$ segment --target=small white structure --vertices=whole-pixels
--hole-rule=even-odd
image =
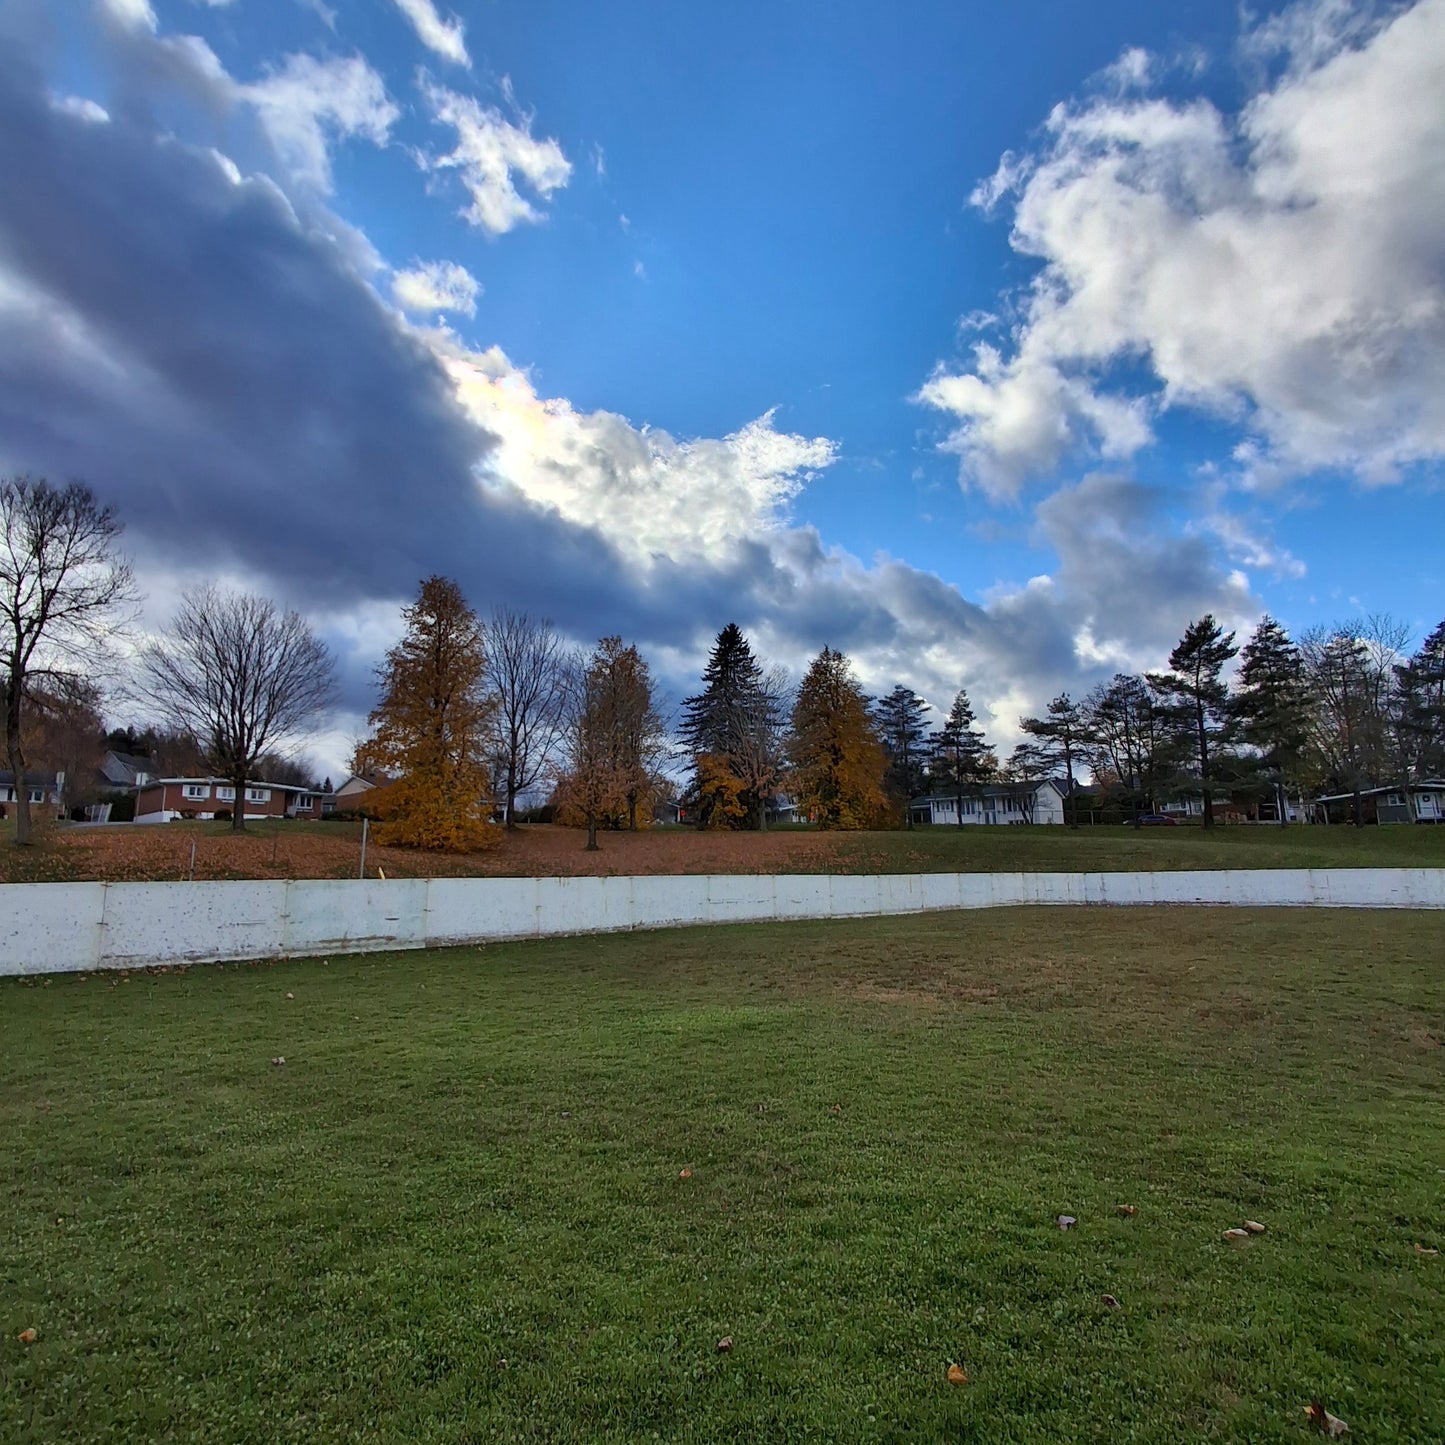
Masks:
[[[963,825],[1044,824],[1062,825],[1065,821],[1063,788],[1053,779],[1028,783],[999,783],[976,786],[965,791],[961,797],[953,793],[940,793],[912,799],[909,810],[916,824],[958,826],[961,820]]]

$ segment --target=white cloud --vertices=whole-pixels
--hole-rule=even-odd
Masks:
[[[321,60],[305,54],[293,54],[255,83],[239,87],[239,92],[256,110],[270,140],[295,179],[328,193],[331,189],[330,145],[333,140],[359,136],[383,146],[400,112],[388,96],[382,78],[359,56]]]
[[[1200,409],[1240,425],[1259,477],[1325,468],[1348,469],[1366,482],[1390,481],[1404,465],[1445,456],[1445,169],[1445,0],[1424,0],[1384,22],[1352,23],[1359,9],[1330,3],[1297,8],[1261,32],[1260,46],[1289,55],[1287,67],[1231,118],[1208,103],[1120,95],[1053,110],[1042,149],[1022,158],[1009,154],[973,197],[984,208],[1013,197],[1012,246],[1042,263],[1008,351],[978,345],[967,367],[939,367],[918,396],[959,423],[946,445],[961,456],[963,477],[995,495],[1015,495],[1028,476],[1048,473],[1079,448],[1122,458],[1149,442],[1151,414],[1171,406]]]
[[[57,95],[51,97],[51,103],[54,109],[90,123],[101,124],[109,122],[110,116],[106,109],[93,100],[73,95]]]
[[[406,311],[417,314],[451,311],[474,318],[482,287],[464,267],[454,262],[417,262],[409,269],[396,272],[392,282],[393,296]]]
[[[154,34],[158,28],[157,17],[148,0],[100,0],[100,10],[127,28],[146,30]]]
[[[440,337],[434,342],[457,387],[458,398],[475,421],[500,440],[489,460],[484,484],[493,491],[514,494],[584,526],[596,528],[637,564],[647,568],[656,558],[695,558],[717,563],[731,560],[739,547],[784,524],[787,505],[813,475],[835,459],[832,441],[778,432],[771,411],[723,439],[677,440],[663,430],[634,427],[626,418],[604,411],[580,413],[564,399],[539,398],[529,377],[495,348],[483,353],[469,352]]]
[[[470,59],[465,46],[465,25],[460,18],[453,16],[448,20],[442,19],[433,0],[394,0],[397,6],[411,23],[422,43],[434,52],[453,63],[469,67]]]
[[[507,120],[496,107],[484,107],[474,99],[429,82],[423,88],[435,120],[456,130],[457,144],[448,154],[425,158],[422,163],[433,172],[456,170],[472,200],[462,213],[470,222],[494,235],[508,232],[519,224],[539,222],[542,213],[517,191],[517,177],[543,201],[568,184],[573,168],[555,139],[538,139],[531,134],[529,118],[520,127]]]

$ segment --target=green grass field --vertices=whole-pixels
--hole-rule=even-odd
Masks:
[[[1445,1006],[1441,917],[1422,914],[1058,909],[612,936],[461,951],[0,984],[0,1439],[7,1442],[936,1441],[1308,1441],[1304,1406],[1316,1395],[1365,1442],[1445,1440],[1445,1258],[1416,1251],[1445,1245]],[[1248,1216],[1268,1231],[1240,1245],[1220,1236]]]

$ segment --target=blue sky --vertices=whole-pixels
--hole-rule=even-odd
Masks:
[[[640,642],[678,691],[721,624],[735,617],[770,655],[795,668],[824,641],[849,650],[870,687],[907,679],[942,706],[965,683],[1000,737],[1055,691],[1158,662],[1189,619],[1208,608],[1243,627],[1267,608],[1296,628],[1388,609],[1422,632],[1441,619],[1440,464],[1445,447],[1445,0],[1370,9],[1334,0],[1242,12],[1226,4],[620,5],[311,0],[0,0],[9,114],[0,178],[43,199],[0,229],[0,323],[17,392],[0,416],[0,467],[82,474],[122,507],[157,619],[204,567],[307,606],[342,653],[353,720],[400,603],[425,571],[453,570],[481,608],[508,600],[548,612],[581,640],[614,629]]]

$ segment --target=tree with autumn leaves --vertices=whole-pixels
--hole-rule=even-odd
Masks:
[[[382,818],[378,841],[427,850],[466,851],[496,844],[499,835],[488,823],[491,806],[489,752],[496,701],[488,689],[485,631],[455,581],[435,575],[423,581],[416,602],[402,611],[407,630],[377,671],[383,697],[369,718],[374,734],[357,752],[360,761],[396,779],[382,788],[376,802]]]
[[[848,660],[841,652],[825,647],[808,667],[799,689],[792,717],[792,732],[788,745],[793,790],[803,812],[810,815],[818,827],[828,829],[865,829],[876,825],[887,803],[883,783],[887,760],[869,712],[869,701],[854,677]]]

